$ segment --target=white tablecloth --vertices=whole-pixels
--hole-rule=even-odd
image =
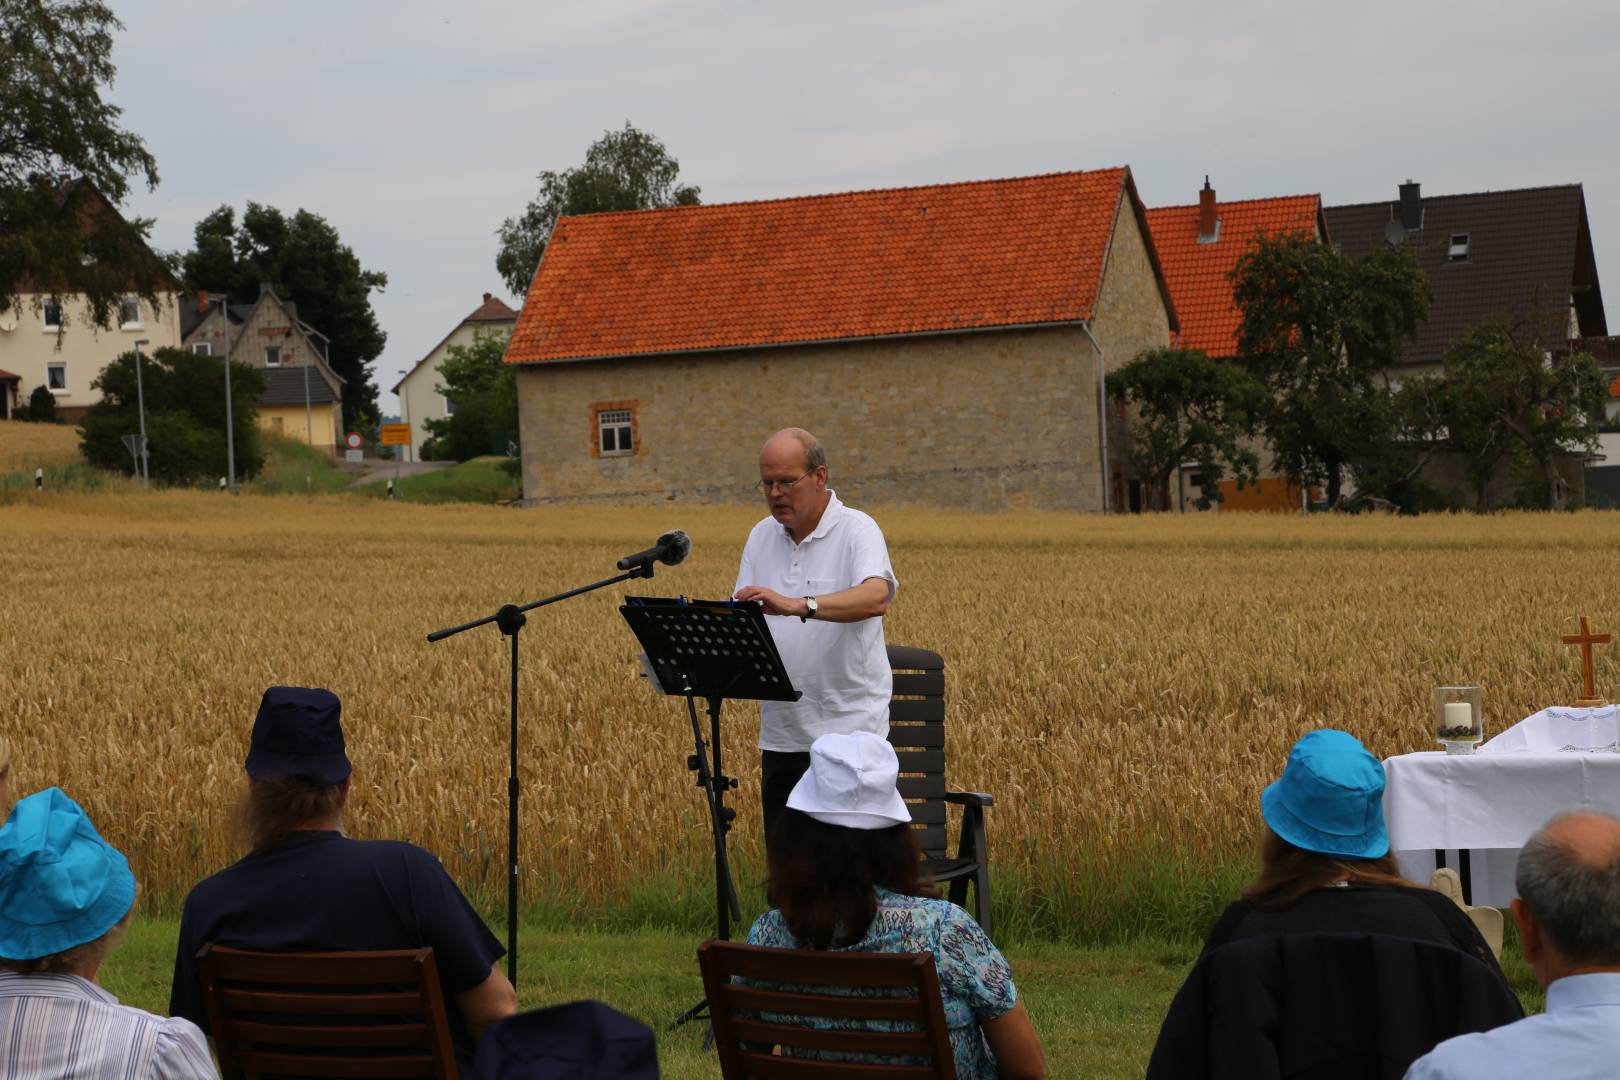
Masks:
[[[1620,755],[1612,752],[1504,753],[1452,755],[1436,751],[1397,756],[1386,760],[1385,816],[1391,843],[1406,877],[1426,883],[1435,868],[1435,849],[1446,851],[1448,864],[1455,867],[1459,848],[1472,851],[1472,903],[1504,907],[1516,894],[1512,880],[1518,851],[1533,832],[1557,813],[1589,808],[1620,816]]]

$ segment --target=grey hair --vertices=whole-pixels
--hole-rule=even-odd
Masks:
[[[1570,847],[1548,837],[1549,830],[1573,814],[1556,816],[1531,837],[1522,850],[1516,866],[1515,887],[1554,947],[1575,963],[1609,966],[1620,965],[1620,850],[1613,853],[1605,863],[1595,866],[1579,857]]]
[[[788,428],[783,430],[782,434],[790,435],[798,441],[803,449],[805,471],[810,473],[826,465],[826,452],[814,435],[802,428]]]

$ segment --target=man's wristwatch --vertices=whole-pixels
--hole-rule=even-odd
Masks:
[[[815,617],[819,609],[818,602],[814,596],[805,596],[804,599],[806,605],[806,609],[804,614],[800,616],[801,621],[806,621],[811,618]]]

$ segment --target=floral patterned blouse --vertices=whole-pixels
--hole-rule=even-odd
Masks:
[[[834,951],[931,953],[935,960],[957,1075],[962,1080],[996,1080],[996,1061],[979,1027],[979,1021],[996,1019],[1013,1008],[1018,998],[1007,961],[967,912],[946,900],[909,897],[878,888],[878,907],[873,920],[861,942]],[[800,948],[778,909],[759,917],[747,939],[750,944],[783,948]],[[801,1022],[823,1029],[877,1029],[884,1023],[805,1016]],[[825,1054],[839,1060],[884,1060],[860,1054]],[[884,991],[851,989],[851,993],[878,995]],[[774,984],[743,980],[756,985],[781,988]]]

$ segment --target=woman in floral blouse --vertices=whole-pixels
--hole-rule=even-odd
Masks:
[[[898,761],[889,743],[874,734],[822,735],[811,748],[811,766],[796,786],[768,842],[769,897],[774,907],[751,928],[748,943],[773,947],[866,952],[926,952],[935,959],[957,1075],[962,1080],[1045,1077],[1043,1050],[1009,972],[1006,959],[964,910],[938,897],[938,890],[920,879],[920,855],[911,832],[909,811],[897,791]],[[805,1017],[801,1022],[828,1029],[871,1028],[867,1022]],[[839,1060],[884,1060],[853,1054],[827,1054]]]

